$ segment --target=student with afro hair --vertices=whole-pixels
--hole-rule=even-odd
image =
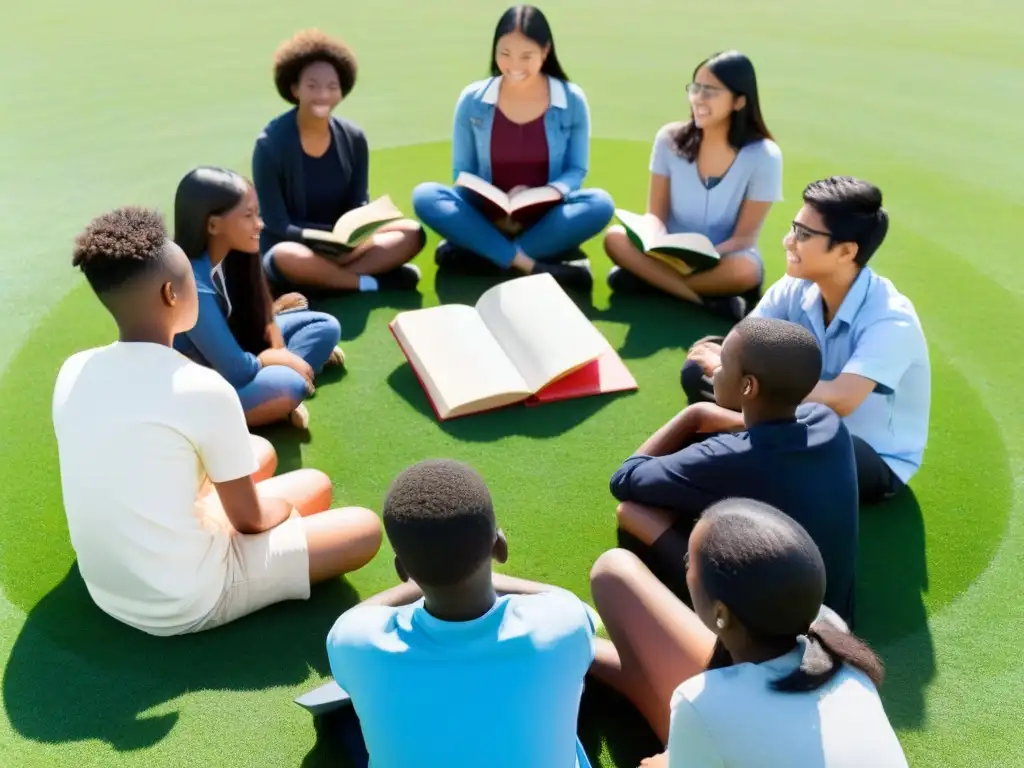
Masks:
[[[279,601],[308,598],[311,584],[363,567],[375,555],[381,543],[380,522],[374,513],[360,507],[328,511],[332,484],[325,474],[307,468],[273,477],[277,460],[268,442],[250,437],[238,393],[218,372],[192,361],[171,347],[175,334],[189,331],[197,321],[199,303],[193,270],[182,248],[168,238],[161,215],[146,208],[121,208],[95,218],[77,238],[73,260],[116,323],[120,338],[111,344],[78,352],[64,362],[56,380],[52,409],[66,517],[81,576],[95,604],[115,619],[154,636],[180,635],[214,628]]]
[[[515,768],[530,767],[588,768],[590,763],[575,734],[584,678],[594,658],[595,623],[584,603],[568,591],[492,573],[492,561],[505,563],[509,552],[504,534],[497,526],[492,498],[483,479],[467,465],[447,460],[427,460],[404,470],[392,484],[383,509],[384,527],[395,554],[396,570],[404,583],[344,612],[332,628],[326,645],[334,681],[351,696],[372,766],[444,766],[448,768]]]
[[[261,238],[264,268],[275,294],[298,290],[348,291],[413,290],[421,277],[415,265],[406,264],[422,250],[426,236],[418,222],[405,219],[385,224],[359,246],[342,256],[324,250],[306,235],[309,230],[330,231],[340,216],[369,202],[369,154],[366,136],[358,126],[331,113],[351,92],[356,82],[357,64],[353,51],[343,42],[313,28],[299,32],[279,46],[274,58],[274,79],[278,94],[293,107],[272,120],[257,137],[253,157],[253,177],[266,227]]]

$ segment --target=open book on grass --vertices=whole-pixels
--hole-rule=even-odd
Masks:
[[[534,404],[598,394],[638,389],[635,380],[603,335],[593,325],[549,273],[545,273],[508,280],[493,287],[481,295],[475,306],[452,304],[399,313],[389,327],[423,387],[439,420],[445,420],[523,402]]]
[[[347,212],[340,217],[331,231],[312,229],[303,229],[303,238],[310,242],[311,247],[322,244],[328,248],[344,251],[351,251],[384,224],[404,218],[403,214],[394,204],[387,194],[365,205]]]
[[[646,254],[664,257],[677,262],[682,262],[685,271],[700,271],[712,268],[719,263],[720,257],[707,237],[698,233],[679,233],[669,234],[653,218],[616,208],[615,214],[624,227],[635,247]]]
[[[455,182],[456,186],[461,186],[474,192],[480,209],[492,222],[510,218],[514,221],[533,220],[538,218],[561,202],[562,196],[558,190],[549,186],[529,188],[510,196],[497,187],[470,173],[461,172]]]

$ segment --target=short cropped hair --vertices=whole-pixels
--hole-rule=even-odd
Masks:
[[[803,201],[821,216],[827,229],[831,234],[831,243],[855,242],[859,247],[854,262],[859,266],[864,267],[884,241],[889,227],[888,213],[882,206],[883,200],[881,190],[869,182],[849,176],[834,176],[808,184],[803,193]]]
[[[743,374],[757,377],[761,395],[766,401],[783,406],[796,406],[803,402],[817,384],[821,376],[822,354],[816,339],[810,331],[796,323],[779,319],[749,316],[735,326],[734,331],[741,342],[739,349],[739,361]]]
[[[490,493],[482,477],[467,465],[451,460],[427,460],[407,468],[393,482],[383,506],[383,523],[392,548],[408,574],[414,581],[433,587],[451,586],[467,578],[492,556],[496,534],[496,520]]]
[[[299,82],[302,73],[307,66],[320,62],[329,63],[336,70],[343,98],[347,96],[355,85],[358,69],[355,54],[347,44],[316,29],[306,29],[298,32],[291,38],[280,45],[275,54],[273,64],[275,85],[280,96],[292,105],[298,103],[291,89]]]
[[[89,283],[97,294],[109,293],[161,263],[168,239],[164,218],[155,210],[134,206],[115,209],[94,218],[76,238],[73,252],[72,265],[81,269]]]

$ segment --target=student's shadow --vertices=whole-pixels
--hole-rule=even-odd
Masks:
[[[176,637],[153,637],[125,626],[100,611],[91,600],[75,564],[66,576],[30,613],[14,645],[3,678],[3,705],[13,727],[25,738],[50,744],[99,739],[121,752],[149,747],[166,737],[178,720],[176,706],[166,704],[184,694],[200,690],[252,691],[270,687],[300,685],[309,678],[311,668],[325,677],[329,671],[325,648],[326,636],[337,617],[359,599],[351,585],[339,579],[314,587],[310,600],[284,602],[217,629]]]
[[[928,589],[924,523],[920,507],[912,490],[907,488],[889,502],[876,506],[861,507],[857,581],[855,633],[862,637],[881,655],[886,666],[886,678],[880,691],[889,717],[896,728],[923,728],[925,716],[924,692],[935,673],[934,650],[922,594]]]
[[[419,309],[423,306],[423,295],[418,291],[392,291],[355,292],[344,295],[327,295],[310,297],[310,305],[312,309],[325,312],[337,318],[341,325],[343,342],[357,338],[365,331],[369,317],[375,310],[383,308],[400,311]],[[318,380],[326,382],[339,377],[338,369],[327,368]]]

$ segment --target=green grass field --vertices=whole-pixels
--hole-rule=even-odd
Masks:
[[[112,339],[113,327],[69,264],[71,239],[92,215],[122,203],[169,206],[178,180],[194,163],[217,163],[248,172],[252,140],[281,106],[270,81],[270,57],[279,40],[313,24],[348,38],[361,59],[360,82],[340,111],[364,126],[372,147],[372,189],[406,205],[417,181],[448,178],[451,108],[462,85],[485,74],[493,25],[506,3],[379,0],[378,6],[315,1],[262,7],[229,0],[182,0],[174,5],[108,0],[72,5],[42,0],[33,8],[24,3],[0,28],[0,109],[2,300],[7,325],[0,341],[0,662],[3,675],[0,766],[26,766],[318,766],[330,763],[293,696],[326,678],[323,636],[341,610],[393,581],[389,550],[350,580],[320,589],[308,603],[284,604],[205,636],[156,640],[118,626],[92,606],[76,571],[64,521],[49,409],[54,375],[67,354]],[[589,95],[594,136],[590,185],[607,188],[624,208],[643,206],[650,142],[660,125],[686,114],[685,86],[697,61],[718,49],[739,47],[757,64],[766,118],[784,152],[786,201],[774,208],[762,240],[770,280],[784,270],[779,242],[807,181],[833,173],[861,174],[882,186],[894,225],[875,265],[914,299],[930,342],[934,382],[931,442],[911,495],[862,515],[859,627],[888,663],[886,706],[914,766],[1024,766],[1024,657],[1019,650],[1024,611],[1018,580],[1024,556],[1024,512],[1019,480],[1024,462],[1024,413],[1015,392],[1024,357],[1024,277],[1015,252],[1022,215],[1024,160],[1016,145],[1024,86],[1020,5],[1007,0],[910,4],[789,1],[671,2],[546,2],[563,64]],[[621,460],[682,404],[677,375],[686,346],[721,326],[674,302],[609,299],[599,243],[587,245],[599,284],[587,311],[624,357],[641,385],[636,394],[494,413],[439,426],[385,326],[400,308],[475,299],[485,283],[433,281],[432,241],[418,261],[425,273],[421,297],[351,297],[325,305],[341,318],[350,371],[317,391],[308,441],[285,429],[271,431],[285,469],[312,465],[333,475],[337,500],[379,508],[390,478],[412,461],[442,455],[469,461],[487,477],[511,542],[510,573],[561,584],[587,599],[589,565],[615,541],[607,478]],[[586,701],[585,744],[598,765],[630,768],[650,745],[637,718]]]

